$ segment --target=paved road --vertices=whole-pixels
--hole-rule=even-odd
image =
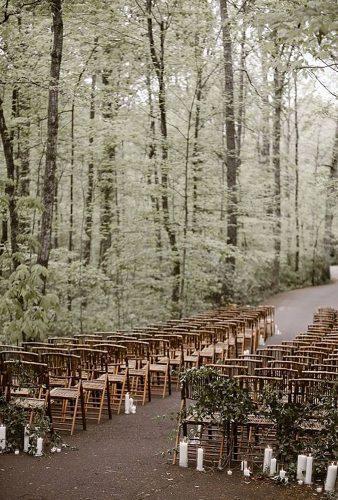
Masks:
[[[275,486],[271,481],[252,480],[247,484],[240,473],[236,472],[231,476],[216,471],[203,474],[191,468],[185,470],[169,464],[165,457],[165,451],[172,447],[172,433],[176,422],[169,416],[176,413],[179,407],[179,395],[176,391],[171,397],[164,400],[157,399],[144,407],[139,407],[136,415],[114,415],[112,421],[106,421],[99,425],[91,425],[86,432],[80,432],[71,438],[64,438],[72,447],[58,454],[35,458],[23,454],[0,456],[0,500],[32,499],[36,500],[102,500],[114,498],[121,500],[164,500],[168,499],[183,500],[267,500],[307,500],[317,495],[307,487],[295,485],[288,488]],[[277,321],[283,336],[273,337],[272,342],[278,342],[283,338],[290,338],[307,326],[311,321],[314,310],[323,304],[338,307],[338,281],[328,285],[278,294],[269,301],[277,306]]]
[[[306,331],[307,327],[312,321],[313,314],[320,306],[330,306],[338,309],[338,266],[332,266],[331,271],[332,282],[326,285],[314,287],[310,287],[277,294],[266,302],[276,306],[276,321],[280,334],[273,337],[269,340],[270,345],[278,343],[282,340],[292,339],[298,332]]]

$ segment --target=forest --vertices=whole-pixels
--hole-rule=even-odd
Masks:
[[[43,338],[52,333],[61,334],[130,328],[171,318],[179,318],[229,302],[255,304],[279,290],[323,283],[329,279],[329,264],[338,264],[338,167],[337,163],[338,127],[335,88],[338,70],[335,55],[337,4],[331,0],[1,0],[0,25],[0,337],[14,341]]]

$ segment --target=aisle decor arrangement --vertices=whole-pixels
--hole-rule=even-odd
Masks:
[[[62,446],[61,436],[53,431],[49,418],[45,413],[44,409],[38,409],[34,408],[34,421],[27,425],[27,410],[32,409],[28,407],[23,408],[10,402],[7,402],[4,397],[0,397],[0,454],[13,452],[18,455],[21,451],[33,456],[40,456],[49,449],[52,452],[61,452]]]
[[[62,444],[60,435],[54,432],[50,418],[47,412],[47,408],[45,404],[40,404],[40,400],[36,398],[35,387],[32,381],[34,378],[30,365],[26,365],[19,362],[11,362],[11,376],[15,381],[14,397],[9,397],[8,391],[0,396],[0,453],[7,453],[14,452],[17,456],[22,451],[31,455],[39,457],[49,449],[53,452],[61,451]]]
[[[227,475],[232,475],[232,469],[239,465],[245,479],[264,476],[284,485],[297,481],[299,485],[315,485],[317,491],[334,492],[337,474],[336,450],[337,396],[335,391],[331,394],[314,394],[304,403],[291,402],[285,399],[280,392],[269,387],[265,388],[258,399],[253,400],[248,391],[240,386],[237,380],[225,377],[212,367],[205,367],[188,369],[181,377],[182,389],[182,406],[177,418],[183,431],[183,439],[178,440],[179,467],[186,467],[195,463],[197,471],[206,471],[206,456],[209,455],[214,466],[221,470],[227,469]],[[262,416],[271,424],[270,431],[271,444],[261,447],[261,454],[253,454],[249,445],[242,461],[239,433],[240,426],[246,426],[247,432],[251,434],[250,423],[261,420]],[[322,426],[316,433],[308,432],[308,424],[319,418]],[[216,432],[214,428],[218,429],[221,442],[218,450],[215,438]],[[186,404],[190,398],[194,404]],[[217,460],[217,451],[221,453]]]

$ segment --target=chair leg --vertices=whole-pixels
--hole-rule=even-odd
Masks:
[[[167,382],[167,370],[164,377],[164,385],[163,389],[162,398],[165,398],[166,394]]]
[[[81,406],[82,424],[83,430],[86,430],[86,423],[85,408],[84,397],[82,384],[81,383],[80,390],[80,398]]]
[[[126,378],[125,378],[122,384],[120,397],[118,407],[118,414],[120,414],[123,400],[124,394],[125,392]]]
[[[171,389],[171,373],[170,362],[168,365],[168,393],[170,396],[172,392]]]
[[[100,400],[99,411],[98,416],[97,423],[100,423],[102,415],[103,407],[106,394],[106,386],[105,386],[102,391]]]
[[[110,420],[112,419],[112,413],[110,397],[110,384],[107,378],[106,387],[107,405],[109,421]]]
[[[73,435],[75,428],[77,414],[78,402],[78,398],[76,398],[74,409],[72,421],[71,430],[71,435]]]
[[[146,375],[147,384],[148,390],[148,401],[151,402],[151,385],[149,369],[148,368]]]

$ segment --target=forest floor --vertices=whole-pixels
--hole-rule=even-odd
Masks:
[[[309,487],[302,486],[277,486],[272,481],[252,480],[246,483],[240,473],[236,472],[230,477],[224,472],[215,472],[200,473],[192,469],[185,470],[170,464],[165,452],[172,447],[175,424],[173,417],[179,406],[179,395],[177,391],[171,397],[163,400],[157,399],[144,407],[138,407],[136,415],[114,415],[112,421],[106,421],[99,425],[90,425],[87,431],[65,439],[69,447],[63,449],[61,454],[47,455],[41,458],[34,458],[23,454],[0,456],[0,500],[22,499],[45,500],[57,499],[100,500],[111,498],[163,500],[173,498],[177,499],[216,500],[283,500],[305,500],[322,496]],[[270,340],[275,343],[287,338],[291,338],[311,322],[313,313],[320,306],[329,305],[338,307],[338,281],[323,286],[302,289],[279,294],[267,302],[277,305],[277,321],[281,335]]]

